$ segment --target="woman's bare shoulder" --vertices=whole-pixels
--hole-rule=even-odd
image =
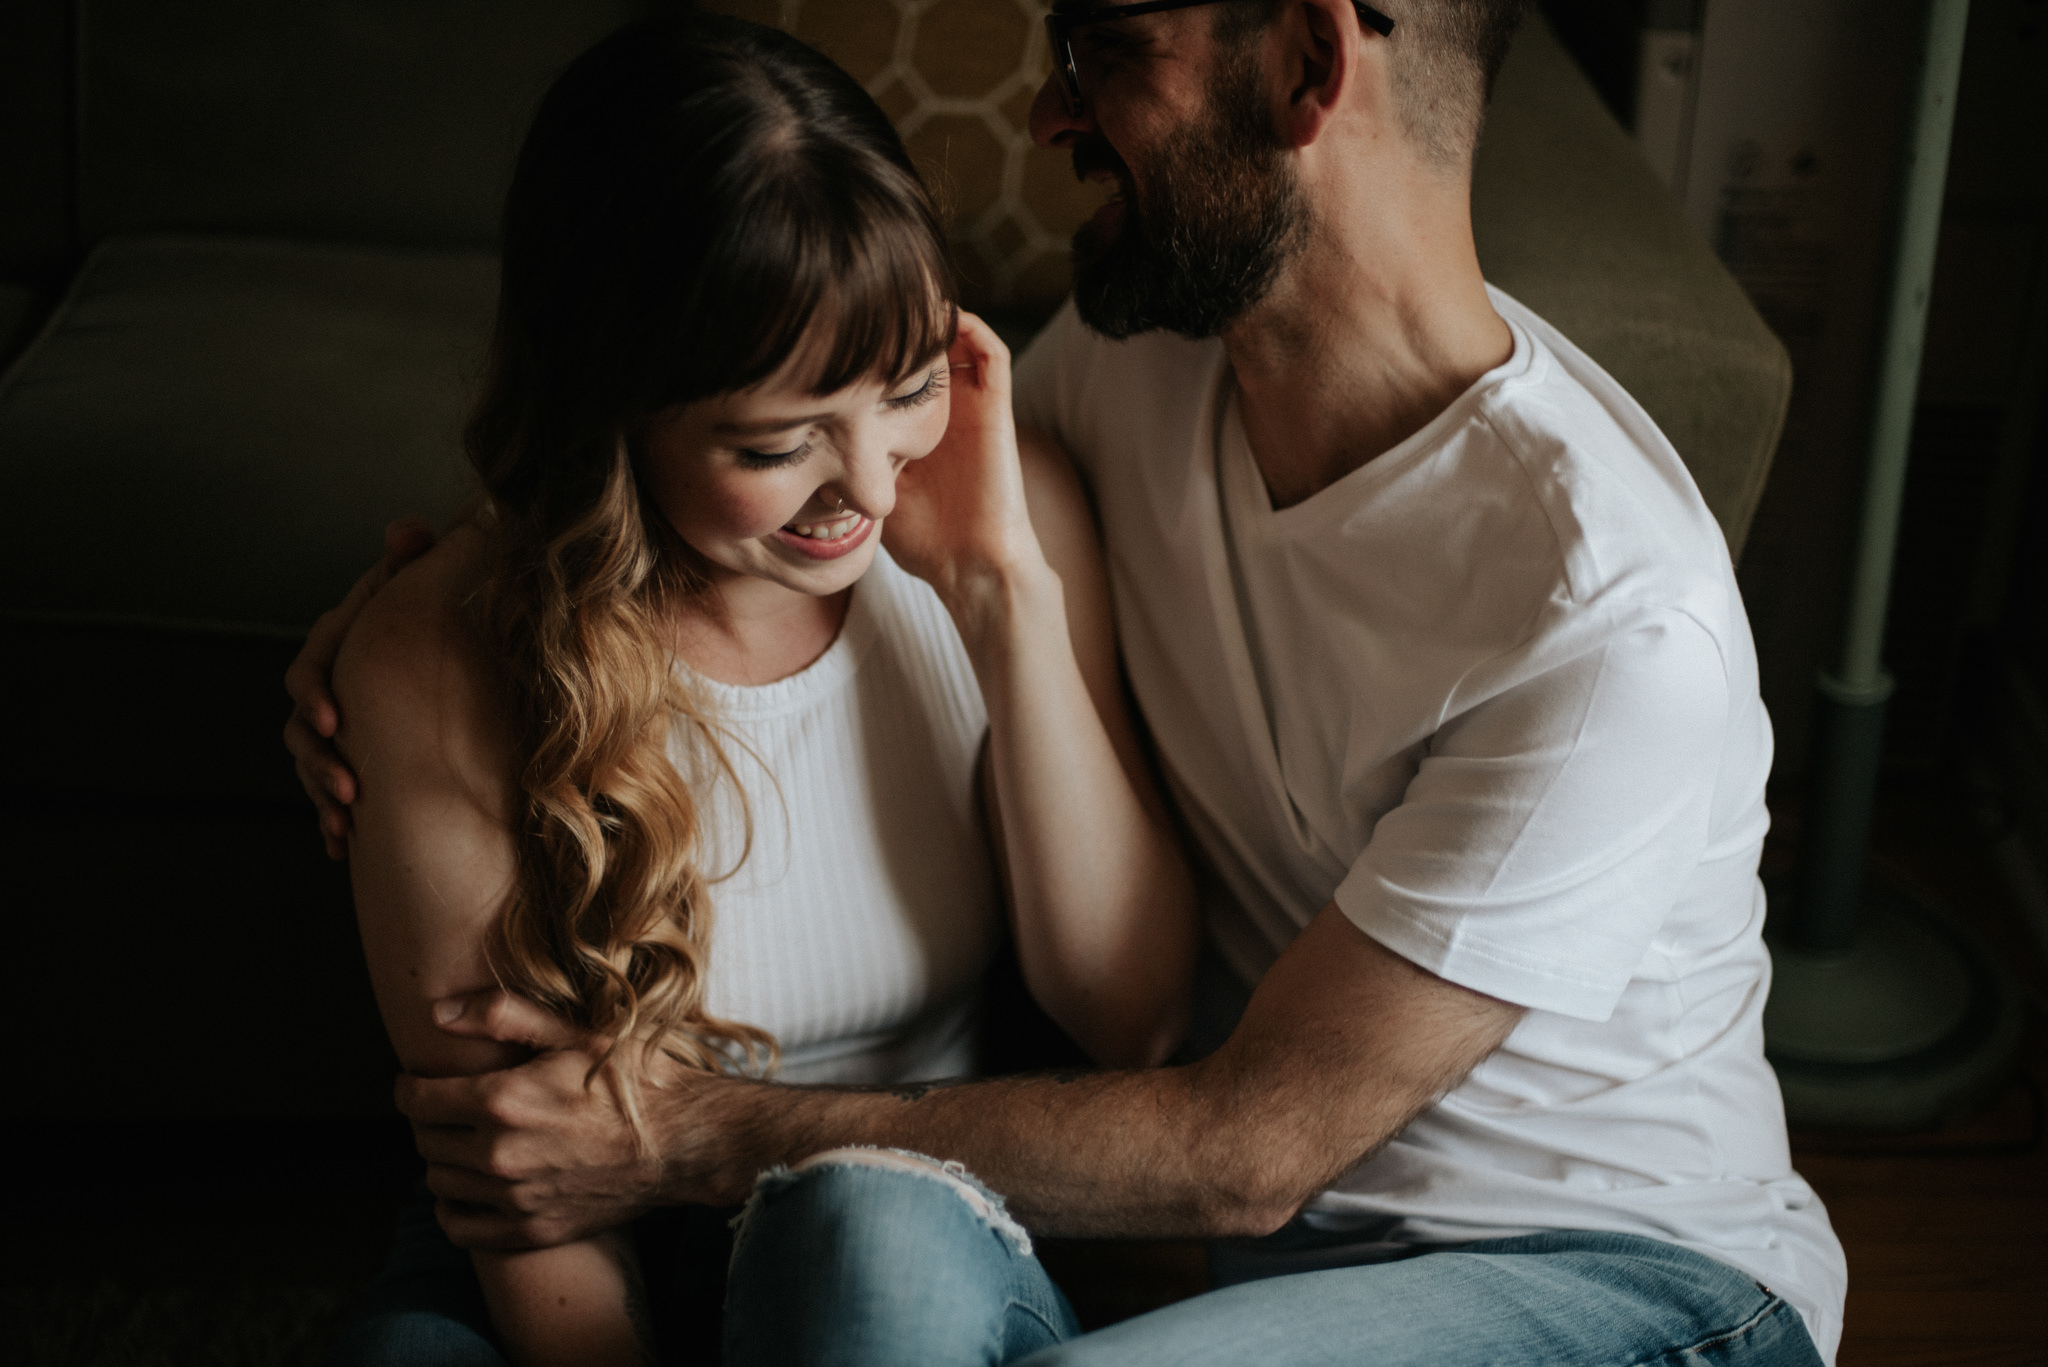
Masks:
[[[333,688],[344,722],[336,743],[354,764],[367,747],[422,762],[448,763],[461,771],[494,770],[501,728],[494,724],[502,705],[491,682],[496,675],[470,609],[485,578],[481,533],[465,525],[449,533],[433,549],[400,572],[368,602],[347,635],[334,667]]]

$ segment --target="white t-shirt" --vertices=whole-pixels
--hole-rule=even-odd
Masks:
[[[1758,879],[1771,742],[1748,628],[1723,538],[1671,445],[1613,380],[1540,319],[1496,290],[1515,352],[1419,433],[1296,506],[1274,511],[1244,434],[1224,347],[1157,334],[1117,344],[1087,332],[1069,304],[1018,364],[1018,417],[1061,438],[1087,477],[1102,517],[1123,657],[1174,794],[1215,876],[1207,918],[1219,950],[1252,982],[1329,901],[1370,937],[1443,978],[1530,1009],[1503,1047],[1375,1157],[1346,1174],[1303,1213],[1323,1228],[1381,1229],[1396,1243],[1463,1241],[1565,1227],[1639,1233],[1696,1249],[1753,1275],[1798,1307],[1825,1357],[1838,1341],[1846,1265],[1818,1199],[1791,1169],[1778,1088],[1762,1054],[1761,1011],[1769,977]]]
[[[671,753],[705,802],[707,868],[736,871],[712,885],[713,924],[706,1006],[713,1014],[768,1029],[783,1050],[779,1081],[868,1085],[976,1072],[973,1032],[980,983],[1000,933],[1000,894],[977,804],[976,768],[987,725],[981,694],[952,621],[930,588],[878,550],[873,566],[856,585],[840,634],[824,654],[798,674],[764,686],[736,686],[693,676],[728,738],[723,747],[738,775],[737,791],[682,730]]]

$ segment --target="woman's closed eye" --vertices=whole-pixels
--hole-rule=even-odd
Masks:
[[[797,464],[812,450],[812,443],[807,439],[796,447],[782,452],[770,452],[741,448],[736,451],[737,463],[743,468],[751,470],[761,470]]]
[[[919,407],[936,399],[946,391],[950,378],[950,366],[942,361],[928,372],[920,386],[909,393],[887,399],[886,406],[896,411]]]

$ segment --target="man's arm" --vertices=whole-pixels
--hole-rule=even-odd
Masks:
[[[1013,1214],[1045,1234],[1105,1236],[1209,1236],[1269,1233],[1344,1171],[1378,1149],[1503,1042],[1521,1016],[1520,1008],[1445,982],[1381,947],[1328,905],[1265,976],[1232,1038],[1211,1058],[1182,1068],[1018,1078],[887,1091],[804,1089],[699,1075],[672,1078],[655,1107],[663,1161],[658,1193],[650,1191],[622,1124],[579,1085],[588,1057],[572,1048],[483,1079],[402,1079],[399,1104],[416,1122],[433,1189],[460,1204],[444,1221],[453,1239],[472,1246],[514,1247],[561,1242],[655,1200],[731,1204],[744,1199],[758,1170],[847,1143],[896,1146],[962,1162],[1005,1195]],[[484,1036],[535,1040],[535,1020],[503,997],[464,1028]]]
[[[340,711],[328,688],[335,662],[349,631],[369,601],[398,571],[433,547],[437,538],[425,520],[411,516],[386,525],[384,558],[361,577],[339,605],[320,615],[309,631],[307,640],[288,668],[283,682],[294,706],[282,733],[304,790],[314,803],[329,858],[346,859],[351,823],[349,805],[356,797],[356,776],[332,743],[341,723]]]

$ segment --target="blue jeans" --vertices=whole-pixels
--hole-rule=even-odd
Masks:
[[[1347,1239],[1293,1225],[1267,1241],[1231,1241],[1215,1262],[1247,1280],[1083,1336],[1065,1302],[996,1201],[984,1215],[945,1183],[905,1172],[825,1163],[798,1174],[769,1174],[749,1205],[734,1253],[727,1305],[725,1362],[731,1367],[998,1364],[1138,1367],[1426,1364],[1430,1367],[1597,1367],[1679,1363],[1700,1367],[1818,1367],[1820,1360],[1795,1309],[1745,1275],[1699,1254],[1638,1236],[1568,1230],[1436,1248],[1391,1260],[1343,1251]]]
[[[763,1174],[743,1215],[734,1248],[725,1314],[725,1363],[750,1367],[875,1363],[906,1367],[958,1363],[1008,1363],[1078,1336],[1080,1327],[1066,1299],[1032,1253],[1028,1235],[1003,1213],[1000,1199],[957,1168],[929,1175],[830,1161],[796,1174],[782,1169]]]

